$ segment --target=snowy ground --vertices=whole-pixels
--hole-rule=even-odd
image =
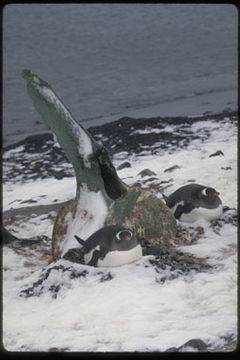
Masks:
[[[179,250],[207,259],[212,268],[206,272],[197,272],[193,271],[171,278],[171,270],[167,268],[158,272],[149,262],[153,255],[145,256],[138,262],[117,268],[101,269],[73,263],[62,259],[55,264],[48,264],[49,259],[32,250],[27,254],[10,246],[3,246],[3,345],[9,351],[86,351],[96,352],[101,351],[165,351],[172,347],[178,347],[192,339],[202,339],[208,346],[208,351],[224,350],[228,339],[237,340],[237,228],[232,222],[222,222],[218,229],[203,221],[194,222],[194,227],[202,226],[204,231],[200,238],[190,245],[179,246]],[[129,185],[140,181],[144,187],[150,184],[139,176],[139,172],[147,168],[156,173],[155,179],[151,180],[152,185],[163,184],[162,188],[166,196],[187,182],[194,182],[214,187],[219,191],[223,204],[231,209],[222,215],[226,218],[236,215],[237,199],[237,129],[235,124],[227,119],[220,122],[212,120],[195,122],[191,129],[198,134],[200,138],[192,140],[185,148],[168,149],[152,154],[147,148],[140,154],[134,154],[126,156],[126,152],[116,153],[112,159],[116,168],[125,161],[130,162],[131,166],[118,171],[119,176]],[[3,187],[3,211],[20,208],[30,199],[37,201],[38,205],[52,204],[73,198],[75,194],[75,178],[66,177],[60,180],[51,178],[12,182],[7,180]],[[16,221],[6,227],[20,238],[33,238],[39,235],[51,236],[53,219],[46,215],[33,215],[26,221]],[[20,297],[21,291],[32,286],[45,273],[56,264],[62,271],[53,269],[45,282],[40,296]],[[59,284],[60,289],[55,297],[46,289]],[[159,132],[161,138],[161,131],[147,127],[145,131],[149,133]],[[208,157],[220,149],[224,155]],[[178,126],[174,125],[167,129],[171,132],[177,131]],[[66,269],[70,269],[76,275],[73,279]],[[176,165],[173,171],[164,171]],[[156,196],[162,197],[160,193],[155,191]],[[184,351],[194,351],[191,347]],[[46,252],[50,245],[46,244]],[[165,277],[167,281],[159,281]]]

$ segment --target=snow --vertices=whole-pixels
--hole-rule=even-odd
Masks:
[[[54,179],[40,179],[33,182],[26,183],[24,184],[20,183],[16,184],[3,184],[3,190],[4,194],[3,199],[3,207],[4,211],[16,208],[20,208],[27,205],[24,201],[31,199],[37,201],[37,205],[46,205],[52,203],[56,203],[66,201],[71,199],[75,197],[76,193],[76,182],[75,178],[65,178],[61,181]]]
[[[73,214],[69,213],[68,224],[68,229],[63,241],[61,248],[64,255],[69,248],[79,247],[79,243],[75,240],[74,235],[78,234],[77,235],[84,240],[85,240],[92,234],[104,226],[105,221],[107,216],[107,206],[101,191],[95,192],[88,190],[86,184],[83,184],[80,190],[80,195],[76,213],[74,220],[71,215]]]
[[[55,264],[48,264],[44,259],[36,261],[33,267],[24,267],[25,257],[7,246],[3,247],[3,346],[9,351],[47,351],[54,347],[68,351],[110,352],[135,351],[164,351],[171,347],[179,347],[192,338],[200,338],[213,349],[224,346],[226,336],[237,337],[237,227],[229,223],[225,223],[217,231],[205,220],[198,220],[193,226],[203,226],[204,232],[199,239],[190,245],[180,245],[178,249],[205,259],[213,268],[206,272],[193,272],[173,278],[169,268],[157,272],[149,262],[153,255],[144,256],[137,262],[114,268],[98,268],[77,264],[61,259]],[[131,155],[127,160],[131,162],[131,167],[118,170],[118,174],[129,186],[140,179],[138,175],[141,170],[148,168],[155,172],[158,179],[166,182],[164,192],[167,196],[181,186],[193,182],[213,187],[219,192],[224,206],[228,206],[232,209],[223,214],[223,218],[235,213],[237,203],[237,129],[231,122],[221,123],[210,120],[193,124],[194,131],[202,135],[201,139],[191,141],[188,148],[151,155],[147,152],[144,156]],[[3,210],[22,207],[21,202],[33,197],[40,204],[50,204],[67,200],[75,196],[75,178],[64,178],[60,180],[49,179],[17,184],[6,183],[3,187]],[[73,279],[65,272],[52,271],[45,286],[59,284],[63,285],[56,298],[52,297],[47,291],[37,297],[20,297],[19,293],[39,279],[39,275],[56,265],[71,266],[76,272],[87,271],[87,275]],[[82,192],[88,212],[94,211],[100,215],[99,221],[86,229],[83,222],[75,223],[68,235],[77,229],[81,237],[86,238],[96,229],[102,226],[106,212],[106,206],[100,193],[93,195],[84,187]],[[48,235],[53,231],[49,219],[43,216],[36,217],[23,225],[15,223],[14,227],[19,237],[32,236],[37,233]],[[116,167],[126,160],[126,152],[114,156],[114,163]],[[106,275],[110,272],[112,277],[110,281],[100,281],[101,274]],[[170,173],[163,170],[177,164],[179,168]],[[218,150],[222,150],[224,156],[208,157]],[[204,129],[210,130],[210,137],[204,137]],[[165,282],[155,281],[164,277],[168,278]],[[83,209],[81,204],[78,209],[79,214]],[[193,351],[190,346],[183,351]],[[159,192],[156,196],[162,197]]]

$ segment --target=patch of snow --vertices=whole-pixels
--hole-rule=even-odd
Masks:
[[[135,130],[131,133],[131,135],[136,134],[150,134],[152,133],[159,134],[167,132],[172,132],[178,127],[173,125],[171,126],[167,126],[162,129],[155,128],[151,128],[147,127],[145,129]]]
[[[107,205],[105,201],[101,191],[95,192],[88,190],[86,184],[83,184],[80,190],[80,195],[76,213],[74,220],[71,213],[67,214],[70,216],[66,220],[68,223],[68,230],[62,243],[61,249],[64,254],[67,250],[71,248],[80,246],[76,239],[75,240],[74,235],[77,235],[84,240],[85,240],[93,233],[99,229],[104,226],[105,220],[107,216]]]
[[[12,183],[3,184],[3,210],[6,211],[12,208],[18,208],[30,205],[26,203],[24,204],[21,202],[31,199],[36,200],[36,205],[47,205],[53,203],[57,203],[69,200],[75,197],[76,193],[76,178],[64,178],[60,181],[55,179],[41,179],[26,183],[10,184]]]

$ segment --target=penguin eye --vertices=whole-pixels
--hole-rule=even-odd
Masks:
[[[121,231],[116,234],[116,238],[121,241],[122,240],[130,240],[132,238],[132,234],[131,231],[127,230],[123,230]]]
[[[204,188],[202,191],[202,195],[204,196],[208,196],[207,192],[207,188]]]

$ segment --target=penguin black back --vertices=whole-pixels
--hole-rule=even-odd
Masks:
[[[205,218],[207,220],[211,220],[216,219],[220,217],[222,213],[222,203],[219,197],[219,193],[214,188],[205,186],[198,184],[189,184],[179,188],[166,199],[166,204],[172,211],[177,219],[184,221],[190,222],[195,221],[201,218]]]
[[[95,232],[85,241],[75,235],[76,240],[82,245],[82,250],[84,254],[85,262],[86,264],[94,266],[117,266],[132,262],[138,260],[142,255],[142,249],[140,244],[136,236],[132,231],[121,226],[115,225],[111,225],[102,228]]]

